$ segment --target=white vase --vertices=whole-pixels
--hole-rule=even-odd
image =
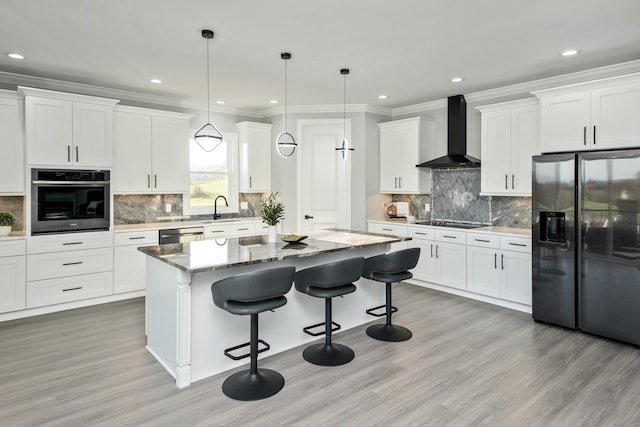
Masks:
[[[273,243],[277,242],[277,226],[273,225],[273,226],[270,225],[268,229],[268,241],[269,243]]]
[[[12,227],[10,226],[0,226],[0,236],[8,236],[12,230]]]

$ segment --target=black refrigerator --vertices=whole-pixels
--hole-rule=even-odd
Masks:
[[[628,150],[553,154],[533,156],[532,197],[532,314],[534,320],[575,329],[640,346],[640,149]]]

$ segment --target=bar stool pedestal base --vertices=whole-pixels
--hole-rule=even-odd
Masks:
[[[366,332],[368,336],[375,339],[383,341],[396,342],[409,340],[412,336],[412,332],[408,329],[404,327],[396,325],[377,324],[371,326],[367,328]]]
[[[345,345],[337,344],[328,345],[324,343],[308,346],[303,352],[303,358],[307,361],[314,364],[324,366],[337,366],[345,364],[354,359],[354,351]]]
[[[228,377],[224,382],[222,386],[222,390],[225,395],[233,399],[243,401],[250,401],[263,399],[274,395],[280,391],[283,387],[285,382],[284,377],[278,372],[268,369],[258,369],[256,373],[253,373],[249,370],[238,372]]]

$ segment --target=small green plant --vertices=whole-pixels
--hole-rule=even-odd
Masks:
[[[16,219],[14,215],[10,212],[6,211],[8,212],[0,212],[0,226],[13,226],[15,223]]]
[[[277,197],[278,193],[271,193],[266,197],[261,200],[261,205],[260,214],[263,221],[270,226],[274,226],[278,224],[280,220],[284,219],[284,206],[281,202],[277,201]]]

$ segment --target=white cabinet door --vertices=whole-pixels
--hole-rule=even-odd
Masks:
[[[271,124],[247,122],[242,122],[237,124],[239,131],[239,191],[245,193],[266,193],[271,191],[271,150],[272,146],[271,135]]]
[[[26,139],[27,147],[27,163],[45,165],[72,165],[72,136],[73,132],[72,117],[72,101],[26,96],[25,102]]]
[[[26,275],[25,256],[14,256],[10,257],[0,257],[0,313],[25,309],[26,305]]]
[[[532,280],[531,277],[531,253],[523,252],[504,251],[501,253],[500,266],[501,270],[500,297],[504,299],[528,305],[531,305]]]
[[[481,191],[482,195],[517,196],[531,196],[531,157],[539,152],[538,132],[539,124],[537,100],[528,99],[521,101],[515,101],[486,106],[478,107],[482,114],[481,127],[482,164],[481,173]]]
[[[434,254],[436,242],[429,240],[425,240],[413,238],[411,241],[407,242],[407,247],[416,247],[420,248],[420,256],[417,265],[412,271],[413,274],[416,279],[434,283],[437,282],[437,274],[435,252]]]
[[[402,174],[402,148],[401,133],[399,129],[395,128],[386,128],[380,127],[380,191],[384,193],[397,193],[399,189],[399,185],[398,181]]]
[[[77,102],[73,102],[73,140],[72,163],[79,166],[104,167],[111,167],[113,164],[113,106]]]
[[[436,260],[438,271],[438,283],[451,287],[466,290],[466,245],[440,242],[437,242],[436,249]]]
[[[540,98],[540,152],[545,153],[582,150],[587,149],[591,144],[590,119],[590,91],[583,91],[574,93]]]
[[[467,246],[467,291],[495,297],[500,297],[500,280],[501,272],[498,258],[499,254],[495,249],[472,246]]]
[[[138,246],[120,246],[114,248],[114,283],[113,290],[114,294],[136,291],[145,289],[146,277],[146,255],[138,251],[138,247],[147,246],[151,245],[142,245]]]
[[[420,131],[419,124],[411,126],[407,126],[401,129],[401,133],[400,137],[402,154],[402,172],[399,178],[399,188],[401,192],[420,192],[420,173],[424,171],[416,166],[420,158]]]
[[[25,180],[24,171],[24,148],[23,125],[22,102],[17,99],[6,98],[0,97],[0,151],[3,155],[0,155],[0,193],[23,193]]]
[[[511,116],[511,140],[510,151],[511,157],[510,161],[511,169],[511,191],[515,194],[522,196],[526,196],[531,195],[532,189],[532,156],[539,154],[539,108],[537,104],[513,109]]]
[[[151,156],[151,115],[116,111],[114,115],[114,171],[112,175],[113,188],[115,193],[128,192],[146,192],[151,191],[151,177],[152,173]]]
[[[504,194],[508,192],[509,188],[509,176],[511,173],[511,110],[508,108],[498,111],[482,112],[481,125],[482,156],[481,179],[481,192],[489,194]]]
[[[590,129],[593,149],[602,149],[636,147],[640,144],[640,83],[598,89],[591,92],[591,118],[592,128]]]
[[[189,160],[189,124],[187,120],[167,117],[152,117],[152,154],[153,176],[151,182],[153,191],[162,192],[172,192],[185,193],[189,191],[189,180],[188,176]]]

